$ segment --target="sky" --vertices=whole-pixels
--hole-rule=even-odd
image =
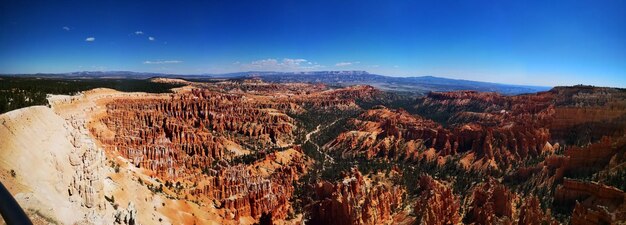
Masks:
[[[626,88],[626,0],[567,1],[449,0],[417,1],[298,1],[294,0],[276,1],[138,1],[56,1],[0,0],[0,73],[56,73],[80,71],[127,71],[181,74],[209,74],[248,71],[290,71],[363,70],[373,73],[392,76],[432,76],[503,83],[548,86],[585,84]]]

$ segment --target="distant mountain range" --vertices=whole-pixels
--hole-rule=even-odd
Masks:
[[[44,73],[32,74],[12,74],[18,76],[61,78],[88,79],[104,78],[111,79],[144,79],[156,77],[166,77],[199,80],[245,78],[256,77],[268,82],[317,82],[340,86],[363,84],[371,85],[384,90],[417,94],[426,93],[432,91],[442,91],[473,90],[485,92],[498,92],[507,95],[512,95],[528,93],[532,93],[549,90],[552,87],[540,86],[517,85],[444,78],[432,76],[406,77],[395,77],[373,74],[363,71],[324,71],[302,72],[278,72],[256,71],[221,74],[195,74],[186,75],[121,71],[84,71],[80,72],[51,74]]]
[[[281,73],[269,72],[249,72],[248,74],[259,77],[265,81],[276,82],[319,82],[329,84],[342,85],[368,84],[384,90],[414,93],[426,93],[432,91],[445,91],[468,90],[473,90],[485,92],[497,92],[508,95],[513,95],[527,93],[532,93],[549,90],[551,87],[521,85],[504,84],[445,78],[430,76],[408,77],[395,77],[373,74],[363,71],[318,71],[315,72]]]

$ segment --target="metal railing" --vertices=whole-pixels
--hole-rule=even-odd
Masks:
[[[32,223],[24,211],[13,197],[11,193],[6,189],[4,185],[0,182],[0,213],[7,225],[31,225]]]

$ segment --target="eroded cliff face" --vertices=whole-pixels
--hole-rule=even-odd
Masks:
[[[248,216],[259,220],[263,214],[271,215],[272,220],[281,220],[286,218],[291,209],[291,198],[294,192],[293,182],[297,181],[300,175],[306,172],[306,164],[301,151],[294,149],[272,153],[262,160],[250,165],[238,165],[232,166],[224,160],[219,161],[217,166],[209,170],[206,177],[198,177],[197,187],[188,187],[183,191],[209,202],[213,201],[217,208],[224,209],[228,219],[237,221],[242,217]]]
[[[66,144],[57,146],[64,151],[56,152],[58,158],[50,171],[58,171],[62,176],[55,185],[45,185],[17,180],[18,185],[54,187],[57,198],[45,197],[47,188],[33,192],[35,198],[25,197],[34,210],[47,212],[43,214],[63,223],[130,224],[194,223],[249,224],[259,221],[262,217],[279,222],[298,223],[302,217],[301,212],[295,212],[291,204],[295,183],[304,175],[312,162],[295,142],[297,125],[291,116],[313,111],[345,111],[361,110],[356,101],[377,95],[379,91],[367,86],[358,86],[341,89],[330,89],[320,84],[271,84],[253,80],[238,82],[196,83],[178,80],[190,86],[177,89],[173,94],[124,93],[102,89],[90,91],[76,96],[52,96],[49,100],[53,110],[41,107],[57,118],[54,126],[62,128],[63,133],[41,130]],[[49,199],[60,202],[66,210],[48,212]],[[24,175],[32,173],[9,163],[11,170]],[[3,142],[2,150],[22,146],[31,147],[16,141],[16,146]],[[22,155],[4,155],[2,160],[15,160]],[[7,129],[13,142],[15,132]],[[158,82],[172,82],[164,78]],[[23,155],[32,151],[18,151]],[[180,209],[187,213],[179,214]]]
[[[432,93],[416,102],[415,110],[418,114],[430,117],[446,125],[451,132],[450,145],[454,147],[452,152],[474,152],[478,159],[486,160],[493,168],[495,164],[500,164],[503,169],[517,161],[531,157],[536,157],[553,149],[547,148],[552,141],[549,126],[555,116],[555,109],[553,103],[554,94],[547,92],[530,95],[510,96],[504,96],[492,93],[469,92]]]
[[[342,133],[334,140],[326,145],[325,148],[331,151],[340,151],[340,155],[345,158],[363,156],[368,159],[378,157],[382,157],[397,160],[419,160],[425,157],[433,157],[424,153],[420,154],[420,150],[436,146],[437,144],[436,138],[440,136],[444,139],[438,143],[445,143],[447,135],[445,130],[440,126],[429,120],[414,116],[403,110],[392,110],[385,107],[366,111],[357,117],[348,121],[350,127],[355,127],[355,130],[349,131]]]
[[[461,222],[460,207],[460,200],[458,196],[454,194],[451,188],[447,185],[427,175],[421,175],[419,182],[419,188],[421,192],[415,205],[416,222],[420,224],[436,224],[440,225],[447,224],[457,224]]]
[[[557,88],[552,91],[529,95],[505,96],[493,93],[482,93],[470,91],[439,93],[431,93],[427,96],[417,100],[413,110],[420,115],[415,115],[403,110],[394,110],[381,107],[369,110],[348,122],[353,129],[341,134],[326,146],[330,150],[339,150],[343,157],[365,156],[366,158],[384,157],[396,160],[420,160],[432,147],[438,157],[470,152],[468,160],[474,169],[495,169],[506,170],[511,165],[523,160],[553,153],[562,146],[556,143],[561,142],[572,146],[567,148],[566,155],[570,156],[570,169],[600,167],[606,164],[611,156],[615,155],[619,146],[610,146],[614,141],[609,138],[623,136],[626,131],[626,119],[625,93],[613,89],[576,87],[574,88]],[[591,143],[589,147],[576,147],[578,142],[584,145]]]
[[[150,169],[163,178],[173,179],[207,168],[217,159],[229,159],[250,152],[245,146],[252,146],[257,149],[267,149],[284,147],[292,142],[293,119],[281,112],[270,108],[259,108],[251,101],[247,101],[240,96],[225,95],[217,93],[193,91],[194,92],[173,96],[169,99],[141,99],[111,102],[107,106],[107,116],[102,119],[108,130],[94,132],[108,148],[116,149],[138,167]],[[113,137],[104,137],[108,131],[115,133]]]
[[[520,198],[509,190],[503,185],[498,183],[494,180],[488,180],[490,181],[477,186],[473,191],[469,210],[466,216],[466,222],[472,223],[483,224],[511,223],[516,215],[516,205]]]
[[[95,209],[94,195],[97,190],[88,185],[88,181],[95,177],[86,177],[90,167],[83,167],[81,158],[76,157],[71,165],[69,156],[75,156],[80,153],[72,153],[75,132],[70,131],[71,126],[51,109],[41,106],[35,106],[21,109],[0,115],[0,136],[2,140],[0,146],[0,181],[14,196],[23,209],[35,220],[41,217],[49,217],[60,223],[71,224],[82,220],[86,210],[80,210],[84,207],[89,206]],[[72,191],[74,195],[71,199],[67,191]],[[34,211],[40,211],[41,215],[35,215]],[[86,161],[91,162],[89,157]]]
[[[501,184],[495,180],[489,179],[488,181],[478,185],[475,187],[470,198],[471,200],[467,213],[464,219],[464,223],[485,224],[559,224],[556,220],[552,218],[550,210],[546,211],[542,210],[538,197],[532,196],[522,197],[508,189],[505,185]]]
[[[350,175],[335,184],[325,181],[321,181],[315,185],[315,200],[309,207],[310,219],[307,223],[316,224],[391,224],[393,221],[393,216],[400,208],[406,192],[400,186],[396,186],[381,183],[375,184],[372,181],[365,177],[355,168]]]
[[[517,224],[522,225],[528,225],[549,224],[559,224],[558,221],[553,218],[550,210],[544,211],[541,207],[539,199],[534,196],[525,198],[519,210],[519,218]]]
[[[390,97],[370,86],[357,86],[333,89],[321,84],[287,84],[265,83],[258,79],[248,79],[211,82],[193,82],[157,78],[156,82],[172,82],[188,85],[167,94],[126,93],[101,89],[86,92],[76,96],[54,96],[50,98],[51,108],[40,107],[22,114],[2,115],[0,134],[12,141],[1,142],[0,179],[8,184],[20,202],[65,224],[82,223],[109,224],[232,224],[274,223],[279,224],[460,224],[552,224],[569,221],[573,224],[619,223],[626,220],[626,198],[621,183],[626,165],[626,94],[622,90],[588,87],[560,87],[544,93],[514,96],[469,91],[434,93],[411,100],[408,108],[402,109],[391,103]],[[41,164],[45,171],[29,171],[28,160]],[[40,144],[50,139],[58,140],[59,149]],[[35,154],[42,149],[50,149],[50,154]],[[47,135],[34,136],[37,130],[45,131]],[[59,209],[49,210],[58,201]],[[27,189],[32,186],[53,188]],[[48,171],[59,172],[50,177]],[[12,177],[11,168],[18,174]]]
[[[339,150],[342,157],[348,157],[365,156],[366,158],[383,157],[394,160],[411,161],[418,161],[424,158],[431,160],[441,157],[463,153],[472,153],[469,164],[472,168],[481,170],[488,169],[506,169],[508,165],[525,158],[534,157],[552,152],[549,129],[539,126],[553,112],[548,106],[537,115],[518,110],[523,112],[508,112],[503,109],[498,112],[465,119],[474,122],[463,123],[447,128],[429,119],[410,114],[406,111],[383,108],[368,110],[355,119],[350,120],[350,125],[356,129],[341,134],[326,146],[330,151]],[[458,117],[467,117],[466,113],[459,113]],[[491,120],[504,121],[492,124]],[[460,104],[458,99],[450,104]]]
[[[46,221],[50,223],[73,224],[137,224],[136,211],[132,204],[113,207],[105,198],[109,189],[106,183],[107,174],[113,169],[105,165],[106,159],[104,152],[91,137],[87,127],[90,117],[87,113],[95,110],[95,105],[84,94],[76,96],[55,96],[49,99],[52,107],[35,106],[18,110],[2,115],[2,137],[6,139],[0,147],[2,153],[3,169],[11,169],[16,176],[9,179],[2,179],[3,184],[8,186],[28,215],[36,222]],[[17,179],[17,174],[21,174],[21,178]]]
[[[462,197],[463,201],[475,202],[475,207],[467,206],[473,209],[485,205],[494,205],[478,210],[464,209],[466,222],[532,224],[538,221],[554,222],[549,212],[538,209],[557,205],[558,185],[563,183],[566,177],[580,177],[619,185],[625,167],[626,127],[626,94],[623,90],[578,86],[574,87],[559,87],[547,92],[516,96],[505,96],[493,93],[482,93],[470,91],[431,93],[414,101],[414,108],[409,111],[392,109],[381,106],[375,107],[348,121],[349,129],[324,146],[328,153],[347,159],[372,159],[403,163],[408,162],[434,164],[437,171],[458,167],[450,164],[457,164],[468,173],[476,173],[503,178],[504,183],[515,190],[490,182],[479,187],[490,190],[486,192],[472,191],[472,198]],[[571,203],[571,208],[560,211],[556,214],[576,213],[584,217],[597,216],[586,223],[599,223],[608,219],[598,219],[602,213],[584,213],[596,210],[587,205]],[[446,180],[459,181],[458,172],[453,172]],[[612,204],[605,199],[598,199],[599,205]],[[521,206],[522,210],[511,210],[511,205]],[[521,197],[515,192],[520,192],[534,197]],[[465,183],[455,185],[474,186]]]
[[[292,220],[297,216],[291,204],[295,183],[306,173],[311,161],[295,143],[297,123],[289,114],[300,114],[310,111],[344,110],[348,111],[360,109],[355,101],[368,98],[377,93],[372,87],[360,86],[341,89],[325,90],[325,86],[298,84],[285,85],[264,83],[258,80],[240,82],[194,83],[167,96],[147,96],[140,98],[125,98],[102,102],[106,107],[106,112],[99,116],[90,131],[109,153],[121,156],[137,169],[141,170],[152,179],[156,178],[157,182],[149,185],[150,190],[163,193],[173,198],[189,200],[203,206],[215,208],[216,216],[229,223],[250,223],[266,217],[274,221]]]
[[[585,182],[568,179],[565,179],[563,183],[557,188],[555,195],[555,202],[563,207],[574,206],[573,212],[571,220],[571,224],[613,224],[626,221],[626,194],[621,190],[601,184],[593,182]]]

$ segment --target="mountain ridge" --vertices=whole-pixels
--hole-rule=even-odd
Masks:
[[[548,90],[553,87],[543,86],[506,84],[499,83],[447,78],[429,75],[423,76],[416,76],[396,77],[370,73],[366,71],[353,70],[355,71],[313,71],[291,72],[261,71],[255,71],[239,72],[219,74],[176,74],[143,72],[121,71],[83,71],[64,73],[9,74],[4,75],[12,76],[58,78],[93,79],[99,78],[108,79],[145,79],[157,77],[192,79],[200,80],[215,79],[258,78],[268,82],[286,83],[290,82],[323,83],[340,86],[358,85],[361,84],[370,85],[388,91],[401,92],[415,94],[423,94],[434,91],[438,92],[443,91],[473,90],[484,92],[496,92],[507,95],[513,95],[539,92]]]

